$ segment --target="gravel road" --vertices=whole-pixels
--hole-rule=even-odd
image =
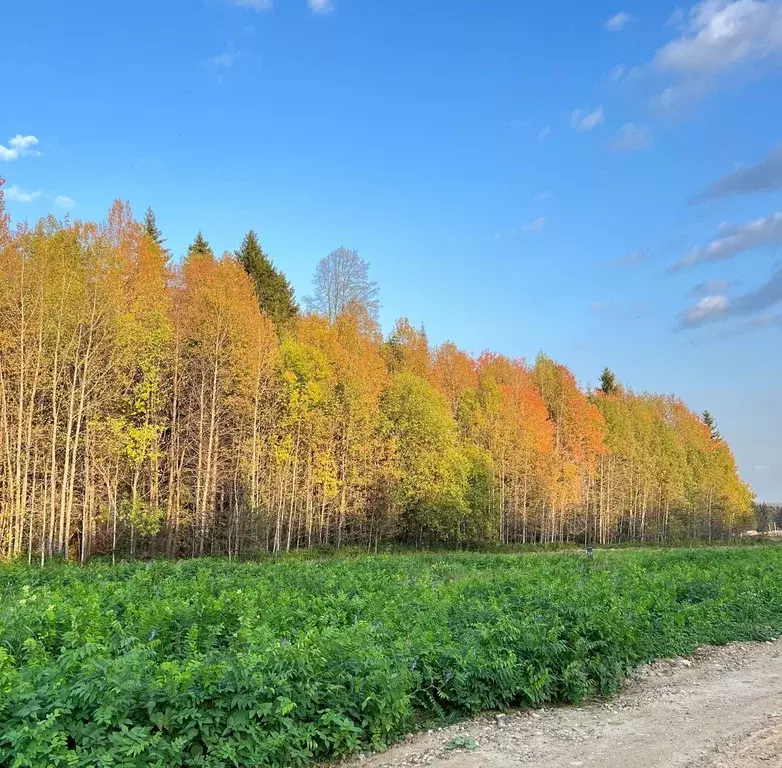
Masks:
[[[573,706],[490,714],[458,725],[413,736],[384,753],[362,757],[347,764],[353,768],[406,768],[430,765],[445,768],[509,768],[522,765],[538,768],[678,768],[782,768],[782,640],[774,642],[700,649],[691,659],[665,660],[640,669],[614,698]],[[472,751],[465,749],[448,750],[445,745],[457,737],[472,737],[479,745]]]

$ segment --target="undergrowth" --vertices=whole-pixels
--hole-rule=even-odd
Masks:
[[[13,767],[139,767],[296,766],[390,743],[421,718],[445,718],[514,705],[538,705],[548,701],[577,702],[589,694],[613,692],[630,669],[651,659],[686,654],[703,644],[766,639],[782,633],[782,551],[778,548],[598,552],[592,560],[580,554],[521,556],[462,553],[249,563],[210,560],[30,569],[19,565],[0,568],[0,765]]]

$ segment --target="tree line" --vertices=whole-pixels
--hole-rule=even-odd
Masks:
[[[302,311],[285,276],[276,269],[251,231],[236,252],[216,256],[200,232],[180,261],[173,260],[151,211],[138,222],[127,204],[115,202],[105,222],[59,221],[50,217],[11,229],[0,190],[0,557],[88,559],[91,555],[243,556],[321,546],[451,542],[651,542],[732,536],[753,521],[752,492],[739,478],[732,453],[709,415],[697,416],[677,397],[634,393],[605,369],[599,389],[584,391],[568,368],[542,354],[531,364],[489,352],[474,358],[450,342],[431,346],[424,331],[402,318],[385,337],[377,321],[378,290],[359,254],[342,247],[317,264],[312,293]]]

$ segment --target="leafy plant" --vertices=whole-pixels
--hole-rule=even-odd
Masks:
[[[240,563],[215,560],[33,568],[14,565],[0,567],[0,764],[9,768],[185,766],[195,768],[231,766],[302,766],[367,748],[382,748],[414,726],[417,717],[449,719],[478,711],[555,701],[571,702],[614,691],[631,668],[650,659],[688,654],[701,644],[768,638],[782,633],[782,548],[703,549],[698,550],[597,552],[589,568],[578,553],[529,557],[477,554],[357,557]]]

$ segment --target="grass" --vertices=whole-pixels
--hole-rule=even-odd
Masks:
[[[597,552],[593,561],[580,554],[525,556],[461,553],[269,561],[253,564],[210,560],[31,569],[16,565],[0,567],[0,765],[21,766],[193,766],[294,766],[330,758],[363,748],[384,746],[414,726],[417,717],[444,718],[508,706],[577,701],[593,693],[611,693],[631,668],[654,658],[688,654],[698,646],[782,635],[782,549],[775,547]]]

